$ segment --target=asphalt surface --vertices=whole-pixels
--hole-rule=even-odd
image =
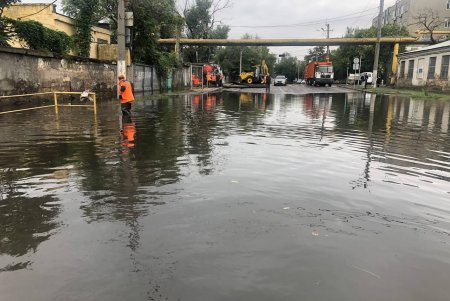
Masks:
[[[319,87],[309,86],[305,84],[289,84],[286,86],[275,86],[271,85],[269,94],[294,94],[301,95],[305,94],[324,93],[346,93],[352,91],[348,89],[334,85],[331,87]],[[265,93],[267,89],[261,88],[223,88],[224,91],[236,92],[259,93]]]

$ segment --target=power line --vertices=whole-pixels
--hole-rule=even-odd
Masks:
[[[54,0],[54,1],[47,5],[43,8],[37,12],[27,15],[17,18],[17,20],[21,20],[21,19],[25,18],[38,14],[46,9],[50,6],[57,2],[59,0]]]
[[[365,12],[373,11],[374,9],[378,10],[378,7],[374,7],[366,10],[356,12],[349,14],[331,18],[314,20],[302,23],[287,24],[277,25],[231,25],[228,27],[241,28],[266,28],[289,27],[297,27],[314,25],[321,24],[325,21],[327,22],[330,21],[336,21],[334,22],[341,21],[355,18],[359,18],[365,15],[359,15]],[[373,15],[373,12],[366,14],[367,15]]]

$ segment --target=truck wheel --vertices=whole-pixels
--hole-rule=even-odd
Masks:
[[[317,86],[315,79],[312,84],[313,86]]]
[[[252,84],[253,82],[253,78],[250,77],[246,79],[246,81],[248,84]]]

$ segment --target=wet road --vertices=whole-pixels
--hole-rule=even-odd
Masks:
[[[117,103],[100,103],[97,119],[87,108],[61,108],[57,118],[51,109],[1,116],[0,173],[0,300],[338,300],[448,300],[450,272],[450,103],[356,94],[281,95],[223,93],[214,95],[187,96],[139,101],[135,106],[132,120],[119,118]]]
[[[323,94],[332,93],[347,93],[352,92],[351,90],[335,85],[331,87],[325,86],[327,87],[319,87],[311,86],[304,84],[289,84],[285,86],[274,86],[272,85],[269,94],[289,94],[293,95],[297,94],[298,95],[315,94],[319,93]],[[224,90],[228,92],[245,93],[265,93],[265,88],[247,88],[243,89],[237,88],[224,88]]]

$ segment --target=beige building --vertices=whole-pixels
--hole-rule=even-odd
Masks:
[[[418,21],[414,19],[419,13],[423,13],[426,9],[430,9],[438,14],[439,18],[443,21],[443,25],[436,30],[450,30],[450,0],[397,0],[394,5],[384,10],[383,19],[383,25],[388,24],[398,24],[407,27],[410,35],[414,36],[418,30],[422,29],[420,25],[414,24]],[[373,19],[372,23],[373,27],[378,25],[378,17]]]
[[[450,62],[450,41],[445,42],[426,47],[413,51],[406,52],[399,54],[398,58],[399,62],[399,71],[397,74],[397,86],[418,86],[435,87],[444,90],[450,90],[450,72],[449,68]]]
[[[28,3],[24,4],[15,4],[6,8],[4,12],[4,16],[12,19],[31,20],[37,21],[41,23],[46,27],[55,30],[63,31],[70,36],[73,36],[76,32],[74,20],[71,18],[56,12],[56,5],[41,3]],[[111,30],[96,26],[95,26],[92,29],[92,40],[90,52],[90,58],[99,58],[98,44],[110,44]],[[10,46],[22,48],[25,46],[15,39]]]

